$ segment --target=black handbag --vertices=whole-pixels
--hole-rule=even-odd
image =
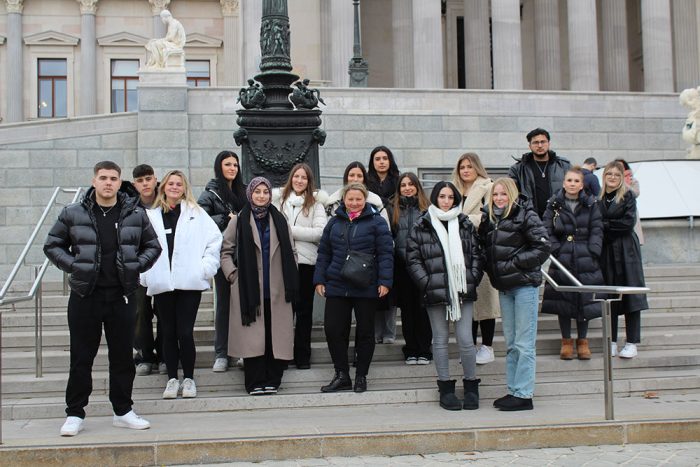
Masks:
[[[346,235],[347,249],[346,258],[340,272],[341,278],[358,288],[365,288],[376,284],[376,275],[375,258],[373,254],[350,250],[349,240]],[[353,230],[353,237],[354,237],[356,229]]]

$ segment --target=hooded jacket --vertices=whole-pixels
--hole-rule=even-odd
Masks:
[[[516,163],[509,168],[508,176],[515,180],[519,192],[531,201],[536,213],[545,210],[543,205],[541,210],[537,203],[535,177],[541,175],[533,172],[531,162],[534,158],[533,152],[529,152],[522,155],[520,159],[515,159]],[[568,160],[559,156],[553,151],[549,151],[549,164],[547,168],[550,185],[550,194],[556,193],[562,186],[567,171],[571,165]]]
[[[101,249],[99,242],[97,224],[93,211],[95,200],[95,188],[90,188],[82,200],[67,206],[60,213],[57,221],[51,229],[44,245],[44,252],[50,261],[63,271],[70,274],[69,283],[72,291],[83,297],[90,295],[94,290],[100,269]],[[117,192],[118,202],[121,206],[117,230],[118,246],[116,260],[118,276],[125,296],[132,294],[139,285],[139,274],[148,270],[155,263],[161,252],[161,248],[158,239],[145,211],[138,204],[138,198],[131,198],[121,192]]]

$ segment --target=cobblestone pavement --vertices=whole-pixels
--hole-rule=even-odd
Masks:
[[[623,466],[653,466],[696,467],[700,466],[700,442],[669,444],[646,444],[583,446],[564,448],[547,448],[506,451],[442,453],[424,455],[340,457],[247,463],[240,462],[216,465],[243,467],[264,466],[287,467],[336,466],[443,466],[454,465],[495,466],[511,465],[524,466],[589,466],[594,467]]]

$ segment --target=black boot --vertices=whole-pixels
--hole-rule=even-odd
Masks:
[[[502,411],[513,411],[532,410],[533,406],[532,399],[521,398],[513,395],[510,399],[506,400],[499,404],[498,409]]]
[[[439,379],[437,382],[439,390],[440,396],[440,405],[443,409],[450,410],[462,410],[462,402],[455,395],[455,388],[456,380],[440,381]]]
[[[350,390],[353,388],[351,379],[349,375],[346,371],[340,370],[336,370],[335,375],[331,382],[328,385],[322,386],[321,391],[324,392],[335,392],[345,390]]]
[[[356,375],[356,378],[354,388],[353,387],[354,392],[359,393],[365,392],[367,389],[367,383],[366,376],[360,376]]]
[[[463,379],[464,389],[464,394],[463,409],[468,410],[474,410],[479,408],[479,395],[478,386],[481,381],[480,379],[470,380]]]

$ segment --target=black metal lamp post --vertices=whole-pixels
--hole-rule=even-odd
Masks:
[[[350,87],[367,87],[368,75],[368,63],[362,58],[362,53],[360,27],[359,6],[360,0],[353,0],[354,12],[354,34],[353,57],[350,61],[349,64]]]

